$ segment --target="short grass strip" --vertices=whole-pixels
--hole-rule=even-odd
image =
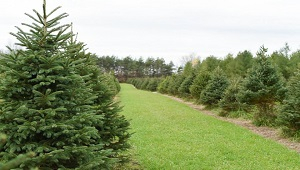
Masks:
[[[273,141],[264,138],[236,125],[216,119],[212,117],[202,114],[186,105],[173,100],[160,94],[135,89],[132,85],[122,84],[122,89],[120,95],[121,104],[124,106],[123,113],[128,119],[131,119],[131,128],[134,133],[131,139],[131,144],[138,160],[144,169],[183,169],[187,170],[202,169],[241,169],[245,170],[249,169],[262,170],[271,169],[269,170],[282,169],[300,169],[300,154],[297,153]]]

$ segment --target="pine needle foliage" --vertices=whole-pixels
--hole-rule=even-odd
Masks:
[[[18,156],[15,158],[5,163],[0,163],[0,169],[3,170],[9,170],[17,167],[22,163],[27,160],[30,159],[30,158],[35,156],[35,153],[31,152],[28,153],[23,155],[23,154]],[[6,138],[7,139],[6,135],[2,134],[0,134],[0,147],[1,149],[6,142]]]
[[[273,125],[275,121],[276,117],[274,110],[274,107],[277,101],[280,101],[280,99],[285,90],[280,76],[273,65],[269,62],[267,55],[266,56],[267,49],[262,46],[260,50],[257,54],[257,62],[252,68],[246,77],[242,85],[242,89],[240,91],[239,96],[239,100],[244,103],[251,105],[255,105],[259,110],[254,115],[254,123],[257,125]]]
[[[193,82],[195,76],[193,74],[188,76],[187,76],[181,84],[178,90],[179,94],[179,96],[185,98],[189,98],[191,96],[190,92],[189,88],[190,90],[190,86],[194,83]]]
[[[193,81],[192,86],[191,84],[189,91],[190,89],[191,95],[197,100],[195,101],[200,102],[200,96],[202,91],[204,90],[208,83],[211,78],[211,74],[208,74],[210,73],[206,71],[203,71],[199,72]]]
[[[73,31],[70,30],[71,24],[60,25],[60,21],[69,15],[65,13],[56,16],[52,16],[60,7],[56,8],[48,14],[46,10],[46,1],[44,1],[42,14],[33,9],[35,15],[25,14],[33,20],[32,24],[22,24],[30,29],[28,33],[17,26],[18,33],[11,33],[19,41],[16,45],[23,46],[21,50],[11,50],[0,59],[0,69],[3,74],[1,81],[0,96],[1,100],[0,130],[7,135],[7,142],[1,150],[0,155],[3,162],[16,158],[20,154],[31,152],[37,153],[35,157],[20,164],[19,169],[28,169],[35,167],[42,169],[108,169],[120,160],[120,151],[125,150],[129,147],[127,141],[130,135],[126,132],[130,125],[126,119],[118,114],[121,108],[113,100],[114,93],[107,85],[106,79],[101,73],[90,55],[85,53],[84,45],[75,41]]]
[[[286,97],[281,108],[281,114],[279,114],[278,120],[283,127],[283,131],[284,135],[288,136],[292,136],[298,138],[299,140],[300,136],[300,71],[299,69],[291,79],[287,88],[288,90]]]
[[[170,76],[172,77],[168,88],[169,95],[170,94],[175,95],[175,96],[179,95],[179,91],[178,91],[180,86],[184,80],[185,78],[183,74],[179,74],[175,75]]]
[[[200,97],[200,102],[210,107],[213,107],[217,105],[222,98],[225,90],[228,87],[229,83],[228,79],[227,78],[220,67],[217,67],[214,71],[211,76],[211,78],[206,86],[202,91]]]
[[[171,76],[167,76],[162,82],[160,82],[157,88],[160,93],[167,94],[168,92],[168,88],[170,84],[172,77]]]
[[[69,56],[75,60],[81,61],[77,68],[76,72],[84,78],[86,85],[90,87],[96,96],[92,105],[95,110],[97,115],[103,116],[103,123],[95,126],[99,133],[104,144],[104,148],[112,150],[112,158],[116,158],[122,162],[127,160],[127,156],[121,153],[129,148],[128,140],[131,135],[128,133],[129,127],[129,123],[124,116],[120,115],[121,108],[118,103],[114,102],[114,98],[116,94],[120,91],[120,85],[117,79],[110,74],[105,73],[101,72],[101,71],[97,65],[97,58],[90,53],[86,53],[85,46],[82,42],[78,42],[72,38],[71,38],[68,44],[69,49],[65,51]]]
[[[236,111],[241,109],[241,104],[238,100],[237,94],[238,94],[240,89],[240,85],[241,79],[239,78],[235,78],[230,81],[230,85],[227,87],[222,98],[219,103],[219,105],[222,109],[223,114],[225,114],[231,111]]]

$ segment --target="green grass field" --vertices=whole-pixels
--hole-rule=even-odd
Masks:
[[[132,85],[122,84],[122,89],[120,93],[120,97],[121,103],[124,107],[122,112],[127,118],[131,120],[131,128],[134,133],[130,141],[133,147],[132,151],[143,169],[182,169],[187,170],[210,169],[259,169],[264,170],[268,169],[272,170],[279,169],[300,169],[300,154],[297,153],[277,143],[254,134],[248,130],[233,124],[219,120],[201,113],[182,103],[177,102],[160,94],[135,89]]]

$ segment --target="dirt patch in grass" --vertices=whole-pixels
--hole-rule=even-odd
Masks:
[[[115,170],[140,170],[144,169],[136,160],[129,160],[129,162],[124,164],[120,164],[113,168]]]
[[[198,105],[191,102],[184,101],[183,99],[177,98],[172,96],[164,95],[179,102],[184,103],[193,108],[200,111],[205,114],[208,115],[212,116],[220,120],[230,122],[243,127],[259,135],[272,140],[276,141],[281,144],[285,145],[287,147],[300,153],[300,144],[299,142],[295,142],[290,139],[287,138],[283,138],[280,134],[280,130],[278,129],[267,127],[259,127],[252,124],[250,120],[248,120],[233,118],[221,117],[208,110],[205,110],[205,107],[202,105]]]

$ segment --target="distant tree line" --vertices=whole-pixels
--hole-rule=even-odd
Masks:
[[[193,59],[185,64],[182,72],[178,72],[164,78],[159,81],[148,79],[147,80],[131,79],[127,82],[134,84],[138,88],[149,90],[147,87],[157,87],[156,90],[162,93],[176,96],[192,100],[209,108],[215,109],[216,108],[221,116],[238,117],[244,117],[251,118],[254,124],[261,126],[280,126],[285,135],[299,137],[300,133],[300,50],[291,53],[287,43],[283,48],[268,55],[266,47],[262,46],[255,56],[250,51],[245,51],[238,53],[235,57],[231,54],[227,55],[224,59],[220,59],[213,56],[209,56],[204,60]],[[142,83],[140,81],[157,82],[157,85]]]
[[[98,57],[98,59],[97,63],[104,72],[109,72],[114,73],[120,82],[124,82],[129,78],[134,78],[153,77],[157,77],[168,76],[172,75],[174,69],[174,65],[173,62],[171,62],[167,64],[163,58],[159,58],[153,59],[155,58],[150,57],[145,60],[143,58],[135,59],[129,56],[121,59],[115,56],[101,56],[103,57]]]

